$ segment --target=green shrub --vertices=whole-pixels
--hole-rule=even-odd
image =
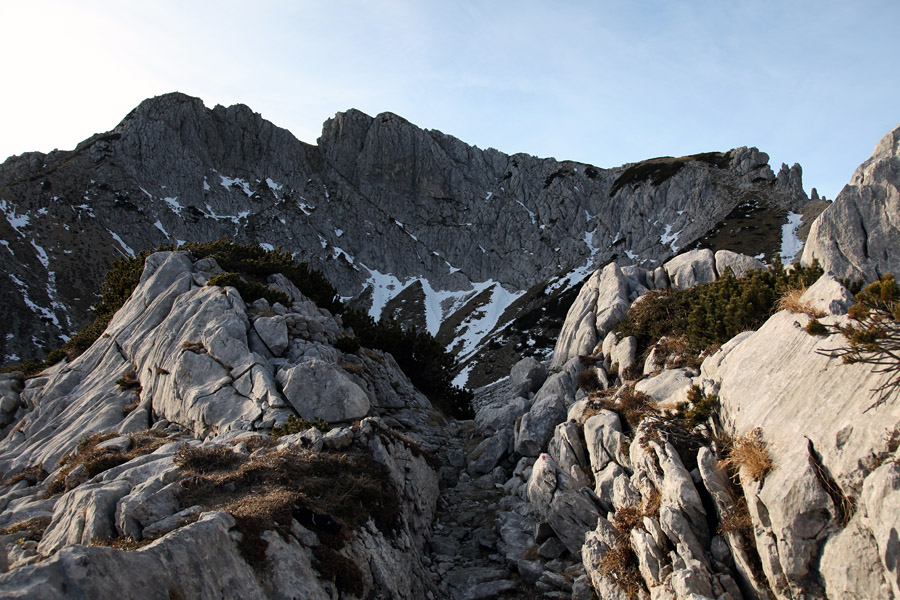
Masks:
[[[816,319],[811,319],[804,328],[806,332],[810,334],[816,336],[827,336],[829,332],[826,326]]]
[[[847,364],[861,363],[873,365],[873,372],[888,375],[882,384],[872,390],[877,399],[867,410],[880,405],[900,389],[900,289],[893,274],[885,274],[877,281],[870,284],[856,294],[857,304],[851,306],[848,312],[849,320],[847,324],[819,325],[826,334],[842,334],[846,343],[844,347],[821,351],[824,355],[841,358]],[[808,332],[815,335],[822,335],[813,331]]]
[[[698,425],[707,421],[717,411],[719,404],[718,396],[714,394],[703,394],[699,386],[693,385],[688,393],[688,402],[677,403],[675,411],[670,412],[667,416],[672,419],[679,421],[686,430],[690,430]]]
[[[206,285],[210,286],[229,287],[234,287],[238,292],[245,303],[249,304],[261,298],[267,300],[271,306],[278,302],[287,308],[292,304],[288,295],[281,291],[271,288],[266,285],[253,281],[249,281],[237,273],[220,273],[211,277]]]
[[[683,337],[686,342],[686,354],[696,356],[713,346],[723,344],[741,332],[758,328],[774,313],[778,301],[787,290],[814,283],[824,273],[817,263],[807,267],[795,266],[789,273],[777,259],[770,268],[752,270],[739,280],[730,271],[716,281],[684,290],[672,289],[650,292],[639,302],[632,305],[626,317],[616,328],[624,336],[635,336],[638,342],[638,351],[645,358],[651,347],[662,337]]]
[[[303,419],[291,414],[285,422],[282,427],[273,428],[272,435],[277,438],[286,435],[304,432],[313,427],[326,434],[330,429],[330,424],[319,418],[313,420]]]
[[[361,343],[358,337],[345,336],[336,340],[334,347],[340,351],[347,354],[354,354],[358,352],[361,346]]]

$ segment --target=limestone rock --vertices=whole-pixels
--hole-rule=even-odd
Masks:
[[[132,485],[127,481],[115,481],[110,483],[84,484],[68,492],[59,500],[54,508],[53,518],[38,546],[38,551],[44,555],[52,554],[70,544],[89,544],[93,541],[102,541],[115,537],[116,531],[114,522],[116,506],[120,498],[130,492]]]
[[[292,367],[278,373],[278,380],[282,384],[285,397],[304,419],[321,419],[329,423],[349,421],[365,417],[369,410],[370,404],[367,395],[342,371],[322,361],[314,359]]]
[[[845,315],[850,307],[857,302],[855,298],[832,274],[825,274],[806,290],[799,301],[808,304],[813,308],[832,315]]]
[[[709,283],[717,279],[714,253],[708,249],[691,250],[672,259],[663,265],[669,277],[672,287],[676,289],[687,289],[698,284]]]
[[[555,347],[551,365],[551,369],[560,367],[572,358],[584,354],[589,354],[610,329],[625,316],[629,304],[628,295],[628,283],[620,268],[615,263],[610,263],[601,270],[596,271],[581,289],[575,301],[569,310]]]
[[[288,346],[288,331],[284,316],[279,315],[271,317],[262,317],[258,318],[254,321],[253,326],[259,336],[274,356],[281,356]]]
[[[900,255],[895,251],[900,230],[900,126],[884,136],[877,144],[871,157],[857,168],[850,181],[841,191],[830,206],[823,211],[812,225],[802,256],[802,264],[808,264],[817,259],[824,269],[839,278],[874,280],[882,273],[900,272]]]
[[[544,382],[547,376],[547,371],[545,366],[532,357],[527,357],[522,359],[514,365],[510,372],[510,380],[513,385],[527,385],[527,392],[536,392]]]
[[[761,269],[765,266],[763,262],[754,257],[748,256],[727,250],[720,250],[715,253],[715,270],[718,276],[723,276],[728,270],[737,278],[742,278],[750,269]]]

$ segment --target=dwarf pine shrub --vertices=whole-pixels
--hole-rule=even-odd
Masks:
[[[736,335],[744,331],[757,329],[775,312],[778,300],[790,289],[811,285],[824,273],[817,263],[805,268],[797,264],[788,272],[777,258],[771,268],[750,270],[739,280],[730,271],[715,281],[685,290],[670,289],[650,292],[639,302],[634,303],[617,329],[624,336],[634,336],[638,342],[638,351],[644,359],[651,349],[663,336],[685,340],[687,354],[696,356],[710,347],[723,344]]]

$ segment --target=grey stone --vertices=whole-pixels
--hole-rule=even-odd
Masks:
[[[723,277],[728,270],[737,278],[742,278],[750,269],[761,269],[765,266],[763,262],[754,257],[748,256],[727,250],[720,250],[715,253],[715,269],[719,277]]]
[[[672,287],[676,289],[686,289],[702,283],[709,283],[716,280],[715,260],[713,252],[708,249],[699,249],[687,252],[672,259],[663,265],[670,279]]]
[[[195,521],[204,510],[200,505],[192,506],[159,521],[154,522],[143,529],[142,536],[146,539],[150,539],[162,536],[176,529]]]
[[[326,448],[337,450],[344,449],[350,446],[353,441],[353,431],[348,427],[336,427],[329,430],[323,437],[323,441]]]
[[[348,377],[343,371],[319,360],[314,359],[279,372],[278,379],[282,384],[285,397],[304,419],[321,419],[329,423],[343,422],[361,418],[368,413],[370,406],[368,397],[363,390]]]
[[[848,183],[829,206],[813,222],[802,256],[802,264],[809,264],[816,259],[826,272],[831,272],[838,278],[874,280],[882,273],[900,273],[900,256],[896,251],[900,218],[900,175],[898,169],[900,158],[900,126],[884,136],[877,144],[871,157],[858,167]]]

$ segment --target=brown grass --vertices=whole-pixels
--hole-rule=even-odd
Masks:
[[[628,385],[617,399],[607,395],[598,395],[593,398],[599,402],[602,408],[616,412],[625,419],[632,429],[636,430],[640,422],[649,415],[657,413],[654,402],[650,396],[634,390],[633,386]]]
[[[347,372],[352,374],[363,375],[366,371],[365,367],[361,364],[345,360],[341,360],[337,365]]]
[[[49,475],[40,465],[34,465],[27,468],[3,482],[3,486],[9,486],[24,480],[28,482],[29,486],[32,486],[43,481]]]
[[[37,541],[41,540],[44,533],[51,521],[51,517],[45,516],[31,519],[11,525],[5,528],[0,528],[0,535],[24,534],[21,539]]]
[[[631,531],[635,529],[644,529],[643,519],[648,516],[654,518],[658,518],[661,501],[661,494],[655,490],[652,494],[639,505],[624,506],[615,511],[612,521],[615,531],[616,543],[604,556],[600,565],[600,570],[603,575],[616,583],[630,599],[635,600],[642,597],[646,592],[645,583],[639,571],[637,558],[632,550],[630,538]]]
[[[191,446],[187,444],[182,444],[175,453],[173,457],[174,462],[186,472],[197,475],[201,475],[234,467],[240,460],[240,456],[225,446]]]
[[[115,382],[122,390],[135,390],[139,393],[141,390],[141,386],[134,369],[129,369]]]
[[[147,545],[152,542],[155,538],[150,538],[142,540],[136,540],[130,536],[120,536],[114,538],[101,540],[99,539],[92,540],[91,546],[98,546],[107,547],[120,550],[129,551],[133,551]]]
[[[188,351],[193,352],[199,354],[208,352],[201,342],[193,341],[185,341],[181,347],[184,351]]]
[[[589,368],[580,372],[577,377],[577,387],[588,392],[592,392],[601,388],[600,383],[594,368]]]
[[[805,286],[793,288],[787,290],[776,303],[776,310],[786,310],[792,313],[799,314],[806,314],[816,318],[820,318],[826,316],[824,312],[813,307],[810,303],[801,301],[801,296],[809,289]]]
[[[297,505],[322,514],[327,514],[342,527],[340,533],[316,532],[322,541],[338,549],[350,535],[370,518],[383,533],[388,534],[400,525],[401,514],[398,499],[383,467],[365,453],[316,453],[279,450],[248,458],[236,455],[237,461],[232,467],[205,471],[186,481],[180,498],[182,505],[200,505],[209,510],[224,510],[238,519],[238,529],[243,534],[242,551],[252,565],[260,567],[264,564],[266,545],[260,536],[266,530],[274,530],[286,535],[290,530],[292,512]]]
[[[75,451],[63,457],[59,462],[59,466],[64,467],[48,485],[46,492],[47,498],[65,492],[66,488],[65,480],[67,475],[79,465],[84,465],[88,479],[93,477],[102,472],[128,462],[133,459],[151,453],[166,443],[164,439],[153,436],[146,436],[138,434],[130,435],[132,446],[130,450],[124,453],[101,452],[96,450],[96,446],[102,442],[119,436],[119,433],[92,433],[80,441]]]
[[[757,428],[747,434],[734,439],[731,443],[729,452],[724,464],[738,474],[743,470],[749,478],[755,481],[762,482],[766,476],[775,466],[770,456],[760,428]]]
[[[365,591],[362,573],[353,561],[333,549],[323,545],[313,547],[314,566],[325,578],[333,582],[338,590],[355,597],[362,597]]]
[[[736,534],[749,541],[754,539],[753,526],[752,519],[747,504],[746,500],[743,496],[739,496],[733,504],[730,510],[723,515],[719,524],[717,530],[720,535],[724,535],[730,533]]]

